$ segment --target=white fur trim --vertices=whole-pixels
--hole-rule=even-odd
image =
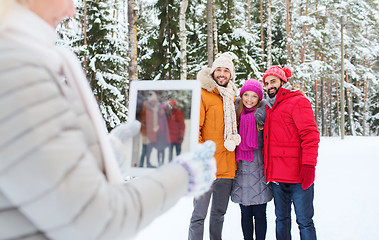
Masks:
[[[212,76],[211,75],[210,68],[206,67],[199,71],[197,75],[197,80],[200,81],[201,85],[202,88],[209,92],[211,92],[215,89],[217,85]]]

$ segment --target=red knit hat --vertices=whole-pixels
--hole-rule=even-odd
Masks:
[[[242,98],[243,93],[247,91],[252,91],[256,93],[261,101],[263,97],[263,89],[262,85],[258,80],[254,79],[250,79],[245,82],[240,91],[240,95]]]
[[[276,76],[278,77],[286,83],[288,78],[292,77],[292,72],[289,68],[285,67],[283,68],[279,66],[275,65],[275,66],[270,67],[265,73],[262,79],[263,84],[264,82],[266,77],[272,75],[272,76]]]
[[[168,103],[173,107],[174,106],[176,106],[176,101],[173,99],[169,99]]]

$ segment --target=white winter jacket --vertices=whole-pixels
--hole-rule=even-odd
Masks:
[[[52,30],[45,22],[29,11],[18,7],[13,14],[15,18],[9,26],[0,30],[0,239],[86,239],[128,239],[176,202],[186,192],[188,181],[188,174],[181,165],[171,164],[161,168],[148,177],[138,178],[125,184],[110,184],[111,175],[106,170],[108,160],[112,160],[103,146],[107,140],[100,137],[103,130],[98,127],[91,114],[91,106],[80,93],[67,85],[75,84],[65,69],[67,63],[60,61],[59,54],[55,54]],[[81,66],[69,66],[77,69]]]

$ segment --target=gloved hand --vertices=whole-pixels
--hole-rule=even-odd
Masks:
[[[140,131],[141,123],[135,119],[134,121],[121,124],[115,128],[110,132],[109,137],[114,153],[122,174],[124,178],[127,176],[126,171],[127,167],[131,164],[130,154],[129,153],[130,149],[129,145],[132,144],[133,137]]]
[[[263,99],[261,103],[261,105],[260,107],[256,109],[254,114],[257,122],[260,126],[264,126],[265,121],[266,117],[266,100]]]
[[[214,142],[210,141],[206,141],[205,143],[199,144],[197,149],[195,151],[182,154],[175,158],[172,162],[180,164],[187,170],[189,177],[189,183],[187,191],[187,196],[198,196],[206,192],[210,187],[214,181],[217,168],[216,167],[216,162],[213,156],[216,150],[216,146]]]
[[[134,136],[139,132],[141,127],[141,123],[139,121],[135,120],[131,122],[124,123],[114,128],[110,133],[112,136],[117,137],[123,144]]]
[[[302,183],[301,185],[304,190],[308,189],[313,183],[315,179],[315,167],[311,165],[306,164],[302,164],[300,172],[300,176]]]

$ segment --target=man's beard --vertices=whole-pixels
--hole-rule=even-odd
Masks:
[[[230,79],[224,84],[220,84],[214,75],[213,73],[212,76],[212,77],[216,83],[218,85],[222,87],[227,87],[228,83],[229,83]]]
[[[215,79],[216,84],[222,87],[224,87],[228,86],[228,84],[230,80],[226,81],[224,84],[220,84],[218,81],[218,79]]]
[[[222,87],[227,87],[227,86],[229,82],[227,82],[224,84],[220,84],[216,81],[215,81],[217,85],[221,86]]]
[[[280,88],[280,86],[278,90],[276,87],[275,87],[274,86],[275,92],[269,93],[268,94],[269,98],[271,98],[275,97],[278,92]],[[273,89],[272,87],[270,90]]]

